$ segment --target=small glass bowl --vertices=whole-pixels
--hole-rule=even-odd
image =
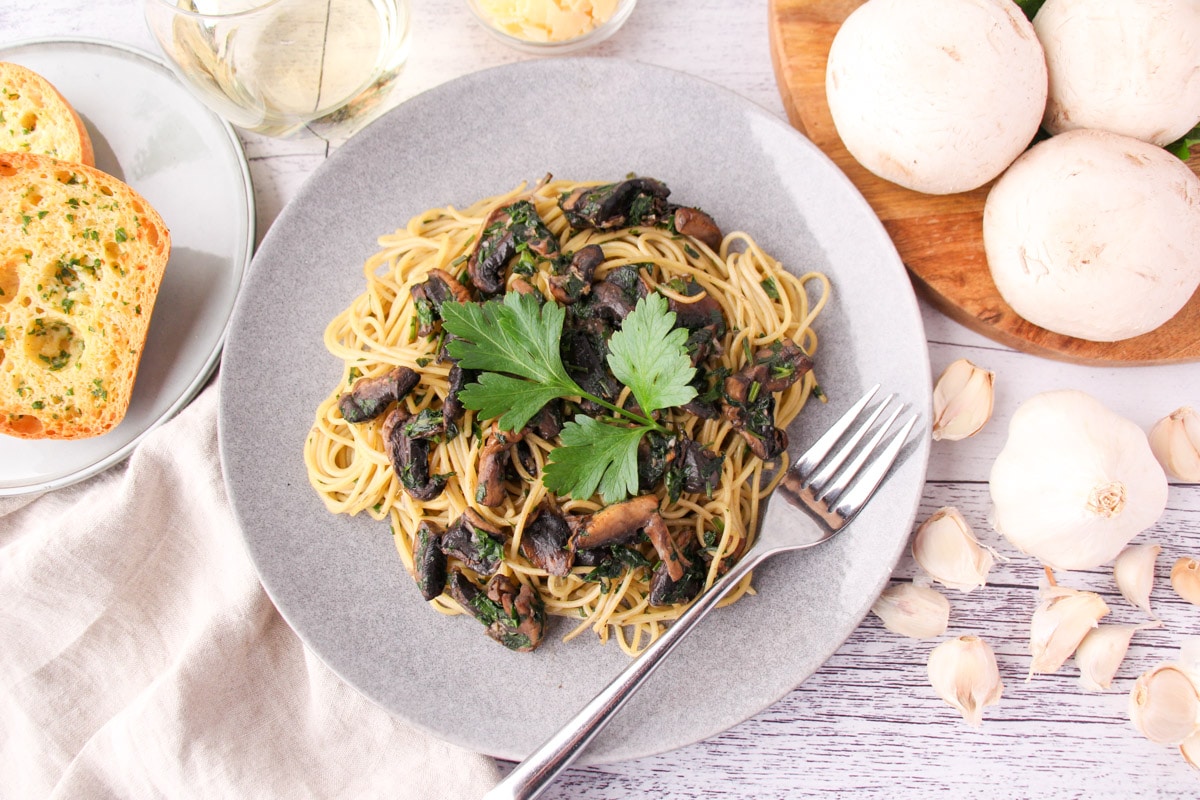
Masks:
[[[576,52],[595,45],[608,39],[625,23],[636,5],[637,0],[620,0],[612,16],[605,22],[588,32],[567,40],[557,41],[536,41],[524,39],[510,34],[495,27],[493,23],[480,9],[478,0],[466,0],[467,5],[481,26],[498,40],[515,49],[530,54],[548,56]]]

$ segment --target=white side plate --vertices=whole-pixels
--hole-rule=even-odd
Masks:
[[[0,47],[0,59],[24,65],[48,79],[80,113],[94,142],[96,166],[130,184],[160,212],[172,234],[172,251],[154,313],[129,410],[121,425],[103,436],[76,441],[26,440],[0,436],[0,497],[53,489],[87,478],[125,459],[148,431],[183,408],[205,383],[218,362],[232,309],[254,248],[254,201],[246,159],[234,130],[189,94],[165,65],[143,52],[110,43],[87,40],[36,40]]]

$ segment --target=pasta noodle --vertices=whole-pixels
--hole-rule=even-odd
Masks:
[[[449,205],[414,216],[404,228],[379,239],[380,250],[363,264],[366,290],[327,326],[323,343],[344,365],[342,379],[318,409],[303,451],[310,481],[330,512],[389,520],[402,564],[413,573],[418,526],[425,520],[446,527],[470,507],[490,523],[510,534],[500,572],[538,592],[549,615],[573,619],[563,638],[568,640],[589,631],[603,641],[613,638],[631,655],[643,650],[686,605],[650,606],[648,568],[626,568],[614,578],[588,579],[591,567],[575,566],[567,577],[552,576],[526,559],[519,548],[528,523],[548,493],[539,476],[555,443],[531,433],[525,436],[534,470],[513,459],[516,478],[508,481],[505,501],[495,508],[475,506],[482,437],[474,412],[467,410],[456,436],[430,449],[430,473],[453,473],[444,490],[432,500],[419,501],[404,491],[385,450],[381,419],[351,425],[339,413],[338,398],[360,377],[374,377],[401,365],[421,372],[421,384],[402,401],[412,413],[439,408],[449,390],[449,360],[438,361],[439,337],[417,335],[417,313],[410,292],[436,268],[458,276],[490,211],[519,199],[529,199],[566,254],[593,243],[601,245],[605,257],[596,279],[623,265],[639,264],[648,283],[680,304],[697,300],[672,289],[673,278],[694,279],[719,303],[727,324],[719,361],[732,373],[743,366],[754,349],[787,337],[812,355],[819,344],[812,324],[830,297],[830,283],[820,272],[794,276],[741,231],[725,235],[717,253],[693,238],[655,227],[573,231],[557,202],[561,195],[582,184],[552,180],[529,191],[523,184],[507,194],[485,199],[461,210]],[[685,530],[703,550],[708,565],[705,588],[712,584],[727,559],[736,559],[753,541],[764,500],[773,488],[787,453],[767,463],[752,454],[728,419],[704,419],[673,408],[668,415],[676,428],[723,457],[720,482],[711,495],[683,493],[676,502],[662,502],[660,513],[673,535]],[[816,379],[811,370],[777,397],[775,425],[784,429],[814,393]],[[585,514],[602,508],[598,499],[555,498],[564,514]],[[439,612],[456,615],[464,610],[446,593],[429,602]],[[523,278],[549,297],[545,270]],[[749,575],[722,603],[731,603],[752,590]],[[520,276],[508,274],[508,287]]]

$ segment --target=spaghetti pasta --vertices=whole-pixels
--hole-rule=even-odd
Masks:
[[[405,227],[379,239],[380,250],[363,264],[366,290],[326,327],[324,346],[345,365],[341,382],[319,406],[303,451],[309,479],[330,512],[389,520],[403,567],[415,573],[422,522],[446,528],[471,508],[486,525],[505,533],[500,571],[518,587],[531,587],[551,616],[571,618],[564,641],[589,632],[634,654],[647,647],[687,604],[651,605],[651,562],[656,553],[647,542],[631,544],[628,563],[610,564],[607,569],[575,564],[566,575],[553,575],[526,557],[521,542],[540,507],[548,501],[565,516],[578,518],[601,510],[600,498],[552,497],[540,477],[558,442],[527,430],[518,457],[512,458],[501,502],[491,507],[475,502],[481,488],[480,461],[486,423],[468,409],[454,430],[428,451],[430,475],[445,476],[440,492],[425,501],[407,493],[387,452],[384,421],[346,422],[338,401],[357,381],[404,367],[419,373],[421,383],[400,402],[410,415],[440,410],[451,390],[451,361],[445,357],[441,335],[417,333],[428,325],[411,293],[436,270],[459,276],[493,211],[527,199],[566,255],[596,243],[604,253],[595,275],[597,281],[628,265],[637,265],[644,287],[668,298],[677,309],[710,297],[716,301],[726,324],[708,362],[715,381],[744,369],[758,349],[788,339],[811,355],[819,345],[813,322],[830,297],[829,280],[818,272],[793,276],[744,232],[725,234],[717,249],[665,227],[643,225],[606,230],[573,228],[558,201],[583,184],[551,179],[529,190],[525,185],[461,209],[449,206],[416,215]],[[786,451],[766,461],[753,453],[728,414],[706,419],[675,407],[663,413],[675,431],[721,455],[719,482],[710,492],[672,493],[662,484],[649,490],[659,498],[659,513],[672,536],[688,541],[702,568],[704,589],[753,542],[762,505],[777,481]],[[812,370],[776,395],[774,424],[785,429],[818,387]],[[512,270],[504,278],[507,290],[533,290],[552,298],[548,270]],[[470,611],[448,594],[439,594],[429,604],[446,615]],[[722,603],[731,603],[752,590],[749,575]],[[480,577],[462,565],[455,565],[469,577]],[[629,392],[626,388],[615,404],[623,405]],[[703,292],[684,291],[693,281]]]

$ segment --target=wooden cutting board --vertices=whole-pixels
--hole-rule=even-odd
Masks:
[[[775,75],[790,122],[823,150],[851,179],[883,222],[909,271],[915,287],[941,311],[971,329],[1011,347],[1045,357],[1086,364],[1138,365],[1200,361],[1200,290],[1173,319],[1155,331],[1118,343],[1097,343],[1056,334],[1025,321],[1001,298],[988,272],[982,242],[982,212],[989,185],[967,193],[944,196],[923,195],[878,178],[860,166],[846,150],[836,132],[825,98],[825,73],[828,51],[840,23],[864,0],[769,0],[769,26]],[[1200,148],[1194,148],[1188,165],[1200,174]]]

